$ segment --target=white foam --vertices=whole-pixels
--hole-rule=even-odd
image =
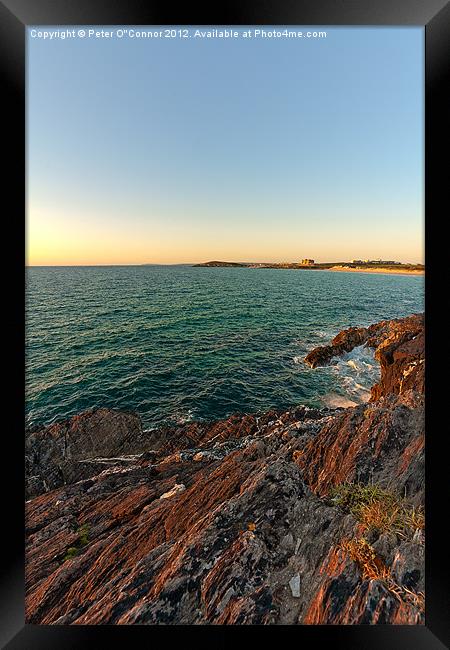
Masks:
[[[323,403],[327,406],[331,408],[336,408],[341,407],[345,408],[357,406],[358,403],[354,401],[340,395],[332,393],[333,394],[329,394],[323,398]]]
[[[358,346],[351,351],[336,359],[331,366],[332,371],[337,377],[339,383],[343,390],[342,399],[357,404],[366,403],[370,398],[370,388],[379,380],[380,374],[380,369],[378,364],[373,357],[373,350],[363,346]]]
[[[175,415],[174,417],[175,421],[179,424],[185,424],[193,421],[194,419],[194,414],[192,409],[190,409],[185,413],[180,413]]]

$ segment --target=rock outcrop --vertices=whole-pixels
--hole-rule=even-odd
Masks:
[[[221,422],[198,422],[146,433],[135,416],[102,409],[27,434],[29,500],[26,505],[27,556],[26,569],[26,622],[48,624],[329,624],[390,623],[419,624],[424,622],[424,532],[420,514],[424,499],[424,451],[423,316],[414,317],[341,332],[330,347],[344,351],[365,343],[373,347],[381,366],[381,380],[372,390],[372,402],[347,409],[311,409],[301,406],[283,412],[274,411],[261,415],[235,415]],[[333,489],[348,483],[378,487],[383,493],[408,505],[408,517],[396,524],[376,520],[366,527],[357,511],[336,500]],[[326,359],[320,352],[313,359]]]
[[[141,453],[150,446],[143,432],[140,419],[136,414],[100,408],[77,415],[65,421],[56,423],[47,427],[41,427],[26,432],[25,445],[26,479],[26,493],[28,497],[92,475],[104,469],[103,464],[108,461],[108,457],[115,458],[128,454]]]
[[[388,394],[399,394],[411,388],[421,393],[424,392],[425,361],[424,314],[415,314],[407,318],[383,321],[366,328],[350,328],[342,331],[333,339],[330,345],[315,347],[305,358],[305,362],[313,368],[325,365],[330,362],[332,358],[351,351],[356,347],[363,345],[375,349],[375,358],[379,361],[381,369],[381,379],[379,383],[372,387],[371,396],[372,402]]]

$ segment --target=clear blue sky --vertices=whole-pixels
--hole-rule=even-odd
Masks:
[[[45,40],[28,37],[28,253],[29,264],[177,263],[215,259],[269,261],[294,261],[308,256],[324,262],[359,258],[379,258],[423,262],[423,129],[424,33],[422,28],[319,28],[327,30],[327,39],[228,40],[210,39],[103,39]]]

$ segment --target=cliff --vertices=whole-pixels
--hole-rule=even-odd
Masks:
[[[424,623],[424,380],[423,316],[415,316],[342,332],[327,350],[308,354],[307,363],[317,365],[359,344],[371,345],[381,366],[381,380],[372,390],[371,403],[344,409],[310,409],[302,406],[260,415],[237,415],[215,423],[197,422],[146,433],[135,415],[100,409],[27,433],[27,487],[30,498],[26,505],[26,617],[28,623],[58,624],[295,624]]]

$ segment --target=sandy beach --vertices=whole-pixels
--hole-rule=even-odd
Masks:
[[[326,269],[330,271],[343,272],[372,273],[376,273],[407,275],[425,275],[425,270],[419,270],[415,269],[409,270],[402,269],[376,268],[361,268],[343,267],[337,266]]]

